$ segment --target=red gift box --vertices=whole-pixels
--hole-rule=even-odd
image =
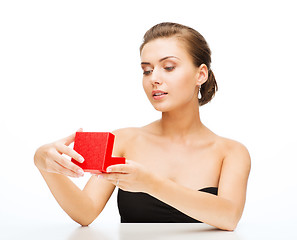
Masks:
[[[78,165],[80,167],[86,172],[90,172],[96,174],[103,172],[106,172],[106,168],[111,165],[120,164],[125,164],[125,158],[119,157],[112,157],[112,153],[114,141],[115,136],[109,132],[76,132],[74,144],[74,148],[73,149],[81,155],[82,155],[85,160],[83,163],[79,163],[79,162],[72,158],[71,161]]]

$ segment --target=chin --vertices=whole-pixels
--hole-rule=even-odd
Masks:
[[[168,112],[173,108],[171,108],[167,106],[156,105],[158,104],[152,106],[156,109],[155,110],[162,112]]]

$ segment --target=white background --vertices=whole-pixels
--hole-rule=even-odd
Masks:
[[[86,131],[111,131],[118,128],[143,126],[161,117],[148,101],[142,87],[142,72],[140,68],[139,48],[145,31],[156,24],[165,21],[177,22],[195,28],[206,38],[212,51],[212,68],[218,82],[219,90],[212,102],[200,108],[203,123],[219,135],[240,141],[249,149],[252,160],[252,168],[249,181],[246,207],[238,229],[252,223],[262,226],[281,221],[290,226],[295,226],[297,221],[296,192],[297,184],[296,169],[296,108],[297,98],[294,94],[297,86],[296,67],[297,40],[296,29],[297,15],[294,1],[106,1],[31,1],[11,1],[0,1],[0,128],[1,167],[0,180],[0,226],[17,222],[37,222],[41,224],[68,223],[72,221],[59,207],[33,163],[34,152],[40,146],[67,136],[81,127]],[[120,222],[114,194],[103,213],[93,222]],[[90,176],[86,174],[83,178],[75,181],[81,188]]]

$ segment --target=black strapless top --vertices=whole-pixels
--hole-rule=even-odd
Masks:
[[[175,208],[167,204],[148,194],[140,192],[130,192],[119,189],[117,197],[118,207],[121,218],[121,223],[201,223],[201,221],[196,220],[181,212]],[[212,194],[217,195],[218,189],[217,187],[209,187],[198,190]]]

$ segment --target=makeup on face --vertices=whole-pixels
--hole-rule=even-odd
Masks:
[[[162,58],[158,61],[158,65],[161,65],[163,69],[164,69],[169,72],[175,69],[176,65],[177,65],[174,60],[170,61],[171,59],[175,59],[180,60],[178,57],[172,56],[167,56]],[[152,73],[153,69],[153,64],[150,62],[141,62],[141,66],[143,70],[143,74],[146,76],[150,75]],[[164,61],[167,60],[168,60],[169,58],[169,61]]]

